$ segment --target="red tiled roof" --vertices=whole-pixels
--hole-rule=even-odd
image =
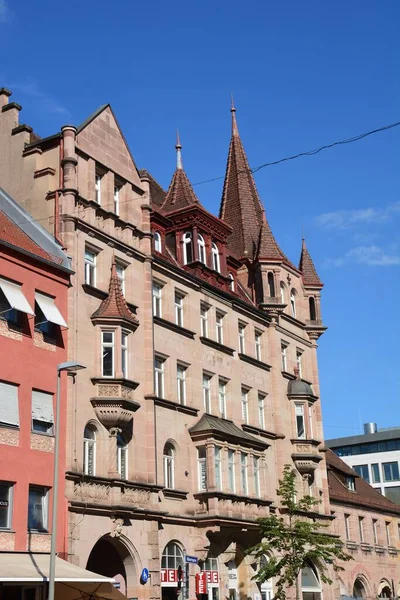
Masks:
[[[299,270],[302,272],[304,285],[308,286],[319,287],[323,287],[323,284],[320,279],[318,275],[313,262],[306,246],[304,238],[302,242],[302,247],[299,265]]]
[[[264,212],[263,217],[263,221],[261,226],[260,233],[257,256],[258,259],[275,260],[280,260],[296,270],[296,268],[286,256],[279,246],[274,237],[270,226],[266,218]]]
[[[163,203],[165,201],[166,193],[165,191],[148,171],[144,169],[140,169],[139,172],[140,177],[143,178],[145,177],[149,179],[149,186],[151,206],[160,207]]]
[[[386,512],[395,513],[400,515],[400,507],[386,498],[369,484],[337,456],[331,449],[326,452],[326,461],[328,469],[328,483],[330,500],[342,504],[351,504],[364,507],[370,509],[374,509],[380,512]],[[353,476],[355,479],[355,491],[350,491],[345,484],[345,476]]]
[[[263,210],[249,165],[238,131],[235,115],[235,110],[232,106],[232,133],[228,156],[222,199],[219,216],[234,229],[228,240],[228,247],[239,259],[247,255],[250,259],[254,258],[258,247],[260,230],[262,222]]]
[[[0,211],[0,243],[2,241],[15,247],[52,262],[59,264],[60,260],[44,250],[34,241],[16,224],[7,216],[4,212]]]
[[[117,274],[116,267],[115,258],[113,258],[108,295],[101,303],[98,309],[92,314],[91,320],[102,319],[119,320],[132,326],[138,327],[138,321],[135,315],[130,310],[127,305],[121,286],[120,280]]]
[[[177,168],[174,174],[167,193],[164,202],[160,208],[161,212],[165,214],[176,210],[194,205],[202,206],[196,195],[185,172],[182,168]]]

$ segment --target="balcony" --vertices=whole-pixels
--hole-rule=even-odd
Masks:
[[[323,456],[319,453],[318,447],[321,443],[320,441],[309,439],[293,439],[291,440],[293,448],[292,459],[298,471],[303,475],[312,473],[317,467]]]
[[[96,387],[96,395],[90,399],[92,405],[95,411],[96,416],[101,423],[108,429],[115,427],[122,428],[133,418],[133,413],[140,408],[140,404],[133,399],[133,393],[139,384],[130,380],[122,379],[93,378],[92,382]]]
[[[269,512],[268,507],[273,503],[270,499],[238,495],[233,493],[228,493],[217,490],[197,492],[194,496],[196,502],[195,511],[195,515],[199,520],[214,519],[233,519],[252,521],[261,516],[268,516]]]

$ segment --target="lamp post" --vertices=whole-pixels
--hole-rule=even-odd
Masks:
[[[49,580],[48,600],[54,600],[55,584],[56,541],[57,535],[57,515],[58,493],[58,473],[59,451],[60,439],[59,441],[60,411],[61,374],[64,371],[74,373],[79,370],[86,368],[84,365],[75,361],[69,361],[58,364],[57,368],[57,381],[56,404],[55,427],[54,469],[53,474],[52,516],[51,543],[50,557]]]

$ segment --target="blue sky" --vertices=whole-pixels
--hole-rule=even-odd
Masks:
[[[252,167],[400,120],[400,3],[396,0],[339,0],[331,2],[289,0],[277,3],[270,0],[182,2],[146,2],[93,0],[58,2],[51,0],[0,0],[0,31],[3,51],[0,58],[0,84],[14,89],[13,99],[23,105],[20,121],[32,125],[40,135],[49,135],[67,123],[79,124],[100,104],[111,102],[138,165],[149,169],[166,188],[174,169],[175,129],[180,128],[185,169],[194,184],[224,174],[230,131],[229,97],[233,91],[241,135]],[[399,406],[400,374],[397,341],[399,336],[400,206],[399,187],[400,127],[362,141],[260,171],[255,179],[276,238],[291,259],[298,262],[303,227],[310,250],[324,284],[322,310],[329,331],[320,339],[319,362],[326,438],[357,433],[361,422],[376,420],[381,427],[400,424]],[[206,209],[217,212],[221,195],[222,180],[194,187]]]

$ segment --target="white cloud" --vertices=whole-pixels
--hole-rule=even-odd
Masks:
[[[44,110],[48,112],[69,118],[71,116],[69,111],[52,97],[40,90],[37,81],[28,77],[25,81],[7,82],[7,87],[13,91],[17,91],[29,97],[34,98],[40,101]],[[4,0],[0,0],[0,8],[1,6],[1,2]]]
[[[327,259],[326,263],[327,266],[340,267],[350,263],[355,263],[370,266],[382,267],[393,266],[400,266],[400,253],[395,250],[385,250],[375,245],[371,245],[369,246],[358,246],[349,250],[344,256],[334,259]]]
[[[322,214],[314,218],[316,225],[324,229],[339,230],[346,230],[355,228],[364,225],[374,224],[387,221],[396,213],[400,214],[400,201],[381,209],[373,208],[368,208],[353,210],[340,210]]]

